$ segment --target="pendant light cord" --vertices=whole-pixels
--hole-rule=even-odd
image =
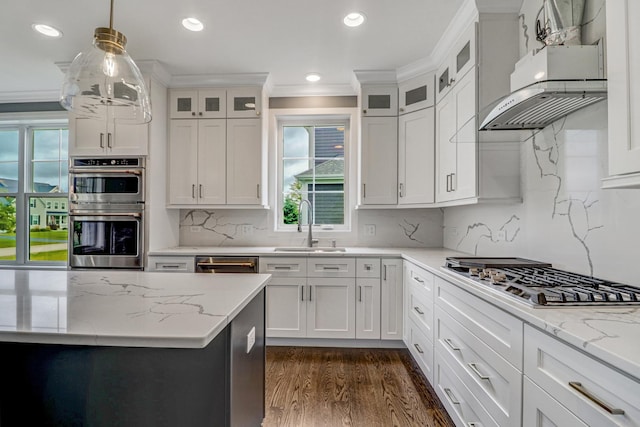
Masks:
[[[113,29],[113,6],[114,0],[111,0],[110,3],[110,29]]]

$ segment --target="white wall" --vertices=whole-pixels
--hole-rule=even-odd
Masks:
[[[634,284],[640,284],[637,272],[631,267],[637,262],[640,251],[640,190],[600,190],[600,180],[607,174],[607,102],[602,102],[570,115],[533,136],[527,134],[521,145],[522,191],[524,203],[516,205],[489,205],[447,208],[444,217],[444,247],[475,254],[488,255],[519,256],[550,262],[556,267],[604,278]],[[604,0],[587,0],[585,22],[593,20],[583,31],[583,43],[591,43],[604,35]],[[540,5],[539,1],[525,0],[522,8],[529,33],[528,49],[539,46],[530,30],[534,29],[533,17]],[[521,37],[521,54],[525,53],[524,25]]]

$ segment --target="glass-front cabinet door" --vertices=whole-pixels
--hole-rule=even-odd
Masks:
[[[170,118],[174,119],[203,118],[226,118],[226,93],[225,89],[203,89],[201,90],[172,90],[170,94]]]
[[[408,80],[399,84],[399,113],[400,115],[423,109],[434,105],[434,73],[427,73]]]
[[[396,85],[386,86],[365,86],[363,85],[361,94],[362,114],[363,117],[390,117],[397,116],[398,112],[398,89]]]
[[[259,117],[262,113],[262,93],[260,87],[247,87],[243,88],[231,88],[227,90],[227,118],[254,118]]]

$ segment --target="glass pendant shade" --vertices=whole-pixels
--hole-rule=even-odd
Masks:
[[[151,105],[145,83],[140,71],[125,49],[126,37],[112,28],[96,28],[92,46],[88,50],[80,53],[74,59],[66,73],[60,96],[60,103],[66,109],[81,117],[104,119],[111,121],[135,124],[148,123],[151,119]]]

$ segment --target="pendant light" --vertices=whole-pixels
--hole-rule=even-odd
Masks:
[[[92,46],[86,51],[79,53],[74,59],[66,73],[60,96],[60,102],[63,107],[81,117],[105,119],[110,121],[130,123],[148,123],[151,119],[151,106],[147,90],[141,72],[125,50],[126,38],[123,34],[113,29],[113,0],[111,1],[109,28],[100,27],[95,29]]]

